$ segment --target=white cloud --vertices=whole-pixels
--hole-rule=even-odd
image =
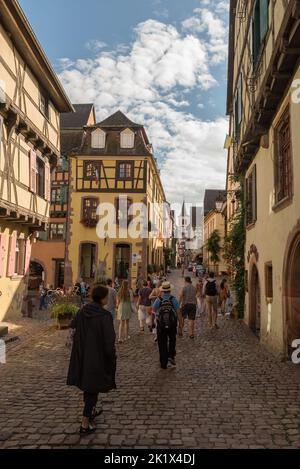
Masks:
[[[124,112],[132,119],[145,125],[146,130],[154,146],[155,154],[160,157],[161,175],[169,202],[180,202],[184,196],[187,202],[202,202],[205,188],[223,187],[225,182],[226,155],[223,149],[224,138],[227,130],[227,122],[225,118],[218,119],[214,122],[203,122],[185,110],[189,105],[187,91],[206,91],[218,85],[211,72],[211,63],[220,51],[211,52],[212,39],[208,45],[204,41],[189,32],[181,32],[173,26],[154,20],[148,20],[138,25],[135,31],[135,40],[131,45],[112,51],[98,51],[95,59],[81,59],[63,68],[60,77],[73,102],[92,102],[96,103],[99,120],[105,118],[120,108]],[[206,15],[205,32],[212,36],[214,31],[218,30],[217,18]],[[222,41],[223,36],[219,33],[214,39]],[[212,24],[208,27],[210,20]]]
[[[86,48],[92,51],[96,52],[102,49],[107,47],[107,45],[105,42],[98,40],[97,40],[94,39],[89,41],[85,44]]]

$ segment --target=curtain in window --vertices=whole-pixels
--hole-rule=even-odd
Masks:
[[[6,250],[7,236],[3,234],[1,234],[0,237],[0,277],[3,277],[5,273],[5,266],[6,254]]]
[[[36,152],[35,152],[32,150],[30,150],[30,190],[34,193],[36,193],[36,188],[37,190],[36,184],[37,164],[37,157]]]

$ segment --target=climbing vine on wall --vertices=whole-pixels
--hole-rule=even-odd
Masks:
[[[224,256],[226,260],[233,277],[233,284],[236,296],[238,317],[242,319],[244,315],[245,299],[245,244],[246,240],[245,221],[245,202],[244,191],[245,185],[244,176],[235,176],[234,181],[240,185],[240,189],[236,193],[236,203],[238,204],[238,208],[228,236],[225,239],[225,249]]]

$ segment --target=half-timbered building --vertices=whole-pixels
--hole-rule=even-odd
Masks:
[[[32,289],[37,289],[42,279],[45,284],[54,288],[63,287],[65,284],[65,250],[67,235],[67,216],[69,208],[69,154],[73,151],[79,150],[81,147],[85,126],[94,125],[96,122],[94,104],[73,104],[75,112],[65,113],[61,114],[60,118],[61,150],[61,155],[56,168],[52,171],[51,192],[50,218],[48,227],[46,231],[40,232],[37,242],[33,245],[31,262],[30,267],[30,282]]]
[[[51,169],[55,166],[60,153],[59,113],[72,111],[72,107],[59,81],[17,1],[13,0],[0,0],[0,320],[16,315],[20,315],[27,289],[27,283],[32,246],[37,231],[43,231],[48,223],[51,193],[50,180]]]
[[[128,278],[134,282],[140,272],[146,278],[148,263],[160,267],[164,262],[163,209],[162,204],[166,201],[156,162],[144,127],[131,121],[122,112],[118,111],[100,123],[85,127],[81,148],[70,155],[70,181],[69,194],[70,206],[68,221],[69,227],[67,236],[66,257],[66,286],[70,285],[81,278],[90,283],[94,281],[95,273],[101,263],[107,277],[123,279]],[[134,203],[143,203],[148,209],[148,231],[156,234],[135,239],[128,235],[122,235],[122,219],[124,212],[121,206],[124,197],[127,223],[131,222],[130,206]],[[110,204],[115,215],[107,229],[107,236],[100,236],[96,229],[99,219],[97,209],[102,204]],[[112,236],[109,231],[113,224],[116,229],[116,234]],[[155,219],[155,230],[150,225]]]
[[[245,321],[270,349],[285,356],[289,353],[294,339],[300,339],[300,160],[299,156],[300,140],[300,68],[299,64],[300,50],[300,2],[296,0],[231,0],[230,5],[230,26],[228,100],[228,113],[230,117],[230,131],[233,141],[229,154],[227,187],[232,188],[232,173],[239,174],[244,179],[246,207],[246,300]],[[234,218],[234,208],[228,204],[232,213],[228,213],[228,218]]]

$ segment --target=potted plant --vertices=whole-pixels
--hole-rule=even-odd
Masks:
[[[52,306],[51,311],[52,318],[56,321],[57,328],[60,329],[66,329],[70,327],[71,320],[76,316],[80,308],[76,305],[71,303],[62,303],[60,304],[56,304]]]

